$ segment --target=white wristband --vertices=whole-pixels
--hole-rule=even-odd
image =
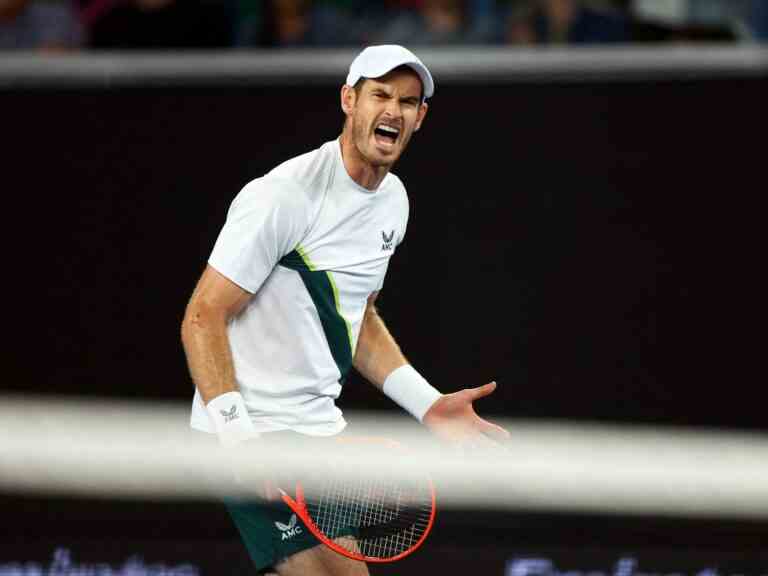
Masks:
[[[231,391],[218,396],[209,401],[206,407],[210,419],[222,444],[226,446],[232,446],[248,439],[260,436],[251,421],[241,393],[236,391]]]
[[[436,400],[442,396],[440,392],[429,384],[409,363],[396,369],[388,375],[383,384],[383,392],[396,403],[421,422],[424,415]]]

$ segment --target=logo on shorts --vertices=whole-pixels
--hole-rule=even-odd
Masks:
[[[290,519],[287,525],[280,522],[275,522],[276,527],[280,530],[281,534],[281,540],[285,541],[292,538],[297,535],[302,533],[302,527],[297,525],[297,518],[296,514],[293,514]]]
[[[388,236],[383,230],[381,234],[383,241],[382,247],[382,251],[393,250],[393,240],[395,231],[393,229]]]
[[[229,411],[224,410],[220,410],[221,415],[225,418],[225,423],[228,423],[234,420],[239,418],[237,411],[237,406],[233,404]]]

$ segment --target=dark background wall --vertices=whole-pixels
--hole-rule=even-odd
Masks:
[[[501,389],[479,407],[487,415],[766,429],[760,271],[765,263],[762,215],[758,203],[765,190],[764,138],[767,79],[693,79],[674,81],[453,84],[439,86],[425,125],[396,169],[408,187],[413,209],[407,239],[394,257],[382,299],[383,314],[413,363],[446,392],[496,379]],[[337,136],[342,123],[336,86],[178,87],[3,91],[0,95],[5,248],[4,310],[6,338],[2,392],[189,399],[192,391],[179,340],[179,326],[186,303],[234,195],[247,182],[280,162]],[[481,513],[447,512],[429,545],[434,550],[409,564],[414,572],[434,567],[435,557],[468,572],[484,557],[487,566],[476,573],[498,573],[512,550],[603,550],[559,566],[610,570],[614,559],[639,549],[682,550],[688,564],[657,564],[655,570],[679,571],[723,557],[754,558],[764,549],[766,526],[760,523]],[[230,548],[236,536],[220,509],[208,504],[167,505],[49,500],[3,496],[5,542],[0,559],[45,558],[62,543],[95,560],[129,554],[131,541],[151,555],[146,539],[185,539],[165,550],[201,550],[189,542],[222,538]],[[392,405],[355,377],[344,388],[342,407],[390,410]],[[476,551],[463,556],[455,541],[466,536]]]

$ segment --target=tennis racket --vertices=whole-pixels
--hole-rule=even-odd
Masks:
[[[436,511],[434,486],[429,476],[424,473],[410,471],[403,475],[357,475],[345,473],[343,477],[332,473],[306,483],[296,482],[294,497],[279,488],[283,500],[322,543],[336,552],[353,559],[368,562],[392,562],[408,556],[423,544],[433,525]],[[383,438],[344,438],[336,441],[360,443],[356,446],[366,450],[380,450],[383,458],[397,458],[406,454],[403,447],[397,443]]]

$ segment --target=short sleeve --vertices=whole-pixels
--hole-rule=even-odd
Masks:
[[[409,200],[404,188],[401,185],[402,191],[400,207],[401,219],[401,226],[399,230],[397,241],[398,246],[403,242],[405,235],[409,218]],[[390,262],[388,261],[384,271],[381,276],[377,285],[376,291],[381,291],[384,286],[387,271]]]
[[[398,245],[403,242],[406,234],[409,218],[410,209],[408,196],[403,189],[403,191],[402,225],[398,243]]]
[[[208,262],[212,267],[248,292],[254,293],[258,290],[282,257],[293,250],[300,242],[309,226],[310,205],[308,197],[298,185],[289,180],[265,177],[253,181],[244,187],[231,204],[226,221],[218,237]]]

